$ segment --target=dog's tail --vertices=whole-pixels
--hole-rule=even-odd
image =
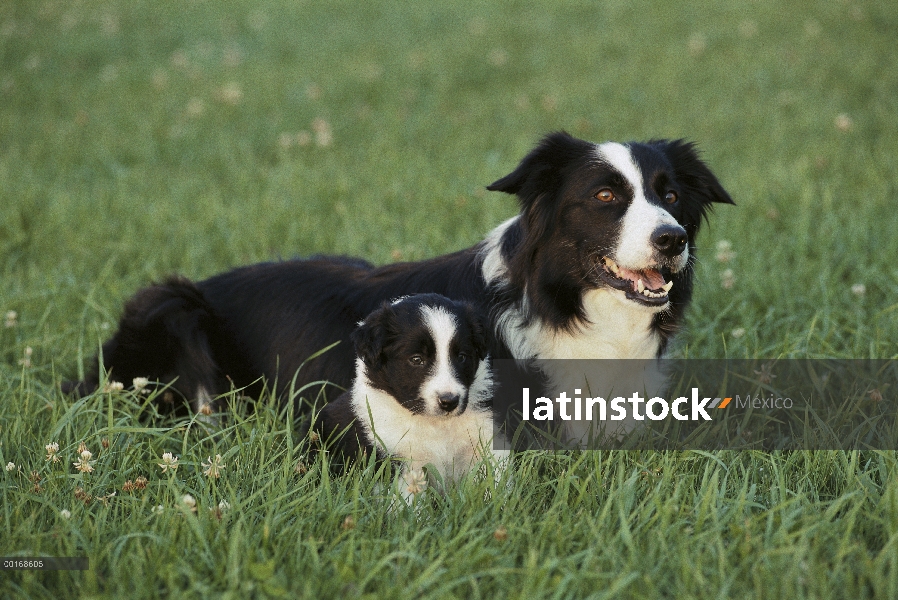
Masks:
[[[226,390],[222,388],[226,381],[216,361],[212,345],[220,329],[214,312],[195,284],[185,278],[173,277],[161,283],[142,289],[127,303],[116,334],[102,346],[102,362],[109,375],[109,379],[130,386],[135,378],[146,378],[150,381],[169,385],[186,399],[196,401],[200,409],[203,402]],[[61,386],[64,393],[82,396],[97,390],[100,379],[100,355],[94,361],[89,372],[83,381],[65,381]]]

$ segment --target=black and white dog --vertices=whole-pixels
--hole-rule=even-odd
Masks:
[[[355,379],[350,389],[321,410],[313,426],[321,441],[345,461],[354,459],[362,452],[398,463],[400,479],[405,482],[400,491],[407,497],[428,465],[437,470],[439,481],[450,482],[467,472],[487,453],[494,458],[496,467],[503,467],[507,451],[493,449],[493,415],[490,404],[492,382],[488,354],[486,322],[470,304],[453,301],[439,294],[420,294],[385,303],[366,318],[351,335],[356,354]]]
[[[357,323],[388,300],[408,294],[435,293],[473,304],[490,316],[490,355],[495,359],[653,359],[661,355],[677,329],[692,294],[695,239],[701,222],[713,204],[733,202],[689,142],[657,140],[644,143],[590,143],[561,132],[546,136],[512,172],[486,188],[518,196],[520,214],[499,225],[474,247],[428,260],[375,267],[364,261],[342,257],[320,257],[245,266],[196,283],[177,278],[141,290],[128,302],[117,333],[103,346],[102,360],[112,379],[128,384],[135,376],[170,384],[198,409],[234,386],[256,393],[261,378],[283,390],[325,380],[346,388],[352,381],[356,363],[350,337]],[[101,377],[96,364],[83,381],[64,384],[63,389],[82,394],[95,390]],[[563,380],[583,376],[548,374],[555,387],[565,387]],[[306,363],[308,357],[339,340],[338,346]]]

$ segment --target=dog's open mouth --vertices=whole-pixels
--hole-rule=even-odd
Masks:
[[[666,304],[669,300],[669,293],[673,286],[673,281],[665,281],[665,277],[660,269],[652,268],[636,271],[630,270],[619,266],[611,258],[604,256],[601,260],[599,272],[600,278],[611,287],[625,292],[627,298],[645,305],[656,307]]]

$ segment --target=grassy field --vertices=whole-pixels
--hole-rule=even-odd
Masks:
[[[685,357],[898,357],[898,198],[897,11],[886,1],[715,2],[505,3],[449,0],[428,6],[382,2],[8,0],[0,4],[0,312],[8,313],[0,330],[0,469],[0,532],[0,555],[90,556],[88,572],[0,572],[0,597],[371,597],[898,598],[898,459],[895,452],[703,453],[596,452],[518,455],[511,483],[485,496],[490,484],[472,478],[444,497],[426,492],[415,509],[389,511],[373,464],[338,478],[306,453],[289,413],[266,401],[250,412],[241,406],[225,431],[206,431],[192,420],[137,419],[143,400],[128,393],[99,393],[79,402],[60,396],[58,381],[75,376],[115,326],[124,300],[138,288],[173,271],[197,278],[253,261],[331,252],[359,255],[378,263],[427,257],[471,245],[516,209],[512,198],[485,192],[484,186],[507,173],[542,134],[560,128],[593,141],[685,137],[695,141],[739,206],[719,208],[700,237],[696,298],[672,353]],[[81,442],[92,452],[93,473],[74,468]],[[220,478],[205,476],[203,462],[221,454]],[[158,467],[167,451],[181,458],[175,473]],[[50,442],[59,443],[58,462],[46,459]]]

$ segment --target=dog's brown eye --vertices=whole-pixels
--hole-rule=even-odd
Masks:
[[[665,201],[669,204],[673,204],[678,200],[677,195],[674,191],[670,191],[664,197]]]
[[[605,188],[598,192],[595,196],[597,199],[603,202],[610,202],[615,199],[614,193],[609,189]]]
[[[463,363],[467,360],[468,356],[466,353],[463,352],[458,354],[458,362]]]
[[[423,366],[425,365],[425,361],[423,357],[419,355],[413,355],[413,356],[409,358],[409,362],[414,366]]]

